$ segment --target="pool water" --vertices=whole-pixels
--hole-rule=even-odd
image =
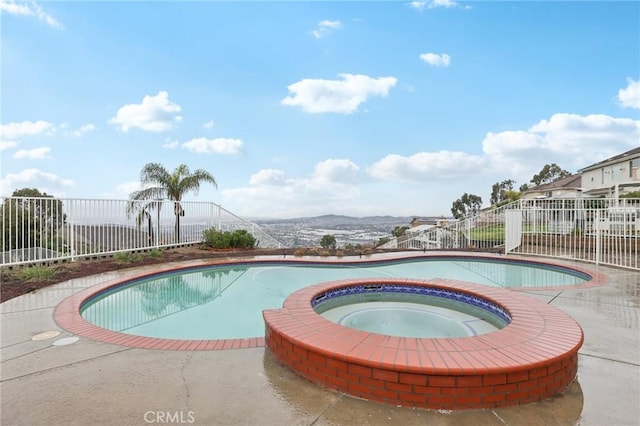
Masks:
[[[321,314],[324,318],[343,326],[374,333],[403,337],[428,338],[437,338],[444,337],[448,338],[473,336],[499,330],[500,328],[481,318],[476,317],[463,311],[426,304],[409,302],[383,301],[367,302],[352,303],[334,308],[326,311]]]
[[[590,279],[586,275],[558,268],[543,268],[533,264],[489,261],[455,260],[400,260],[388,263],[353,265],[327,265],[255,264],[209,267],[164,274],[128,283],[90,299],[81,307],[81,315],[92,324],[118,332],[142,336],[173,339],[205,340],[259,337],[264,335],[263,309],[280,308],[288,295],[301,288],[322,282],[342,279],[378,277],[411,278],[425,280],[436,278],[447,278],[500,287],[536,287],[580,284]]]

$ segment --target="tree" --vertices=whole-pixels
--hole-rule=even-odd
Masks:
[[[160,210],[162,205],[160,200],[138,202],[137,200],[132,200],[128,202],[126,210],[128,218],[135,214],[136,225],[140,228],[143,222],[147,221],[148,235],[148,245],[153,245],[155,241],[151,211],[156,208],[157,212],[157,223],[159,223],[160,217]]]
[[[158,200],[167,199],[174,202],[174,213],[176,217],[175,226],[175,231],[176,241],[180,243],[180,217],[186,215],[180,203],[184,195],[191,191],[198,191],[201,183],[206,182],[210,183],[217,188],[217,183],[213,175],[203,169],[197,169],[192,174],[186,165],[182,164],[175,169],[173,173],[169,173],[165,167],[158,163],[148,163],[143,168],[140,175],[140,178],[143,189],[134,192],[130,194],[130,200]]]
[[[385,244],[390,241],[390,238],[388,237],[381,237],[374,245],[375,247],[379,247]],[[344,248],[352,248],[347,246],[347,247]]]
[[[16,249],[30,247],[51,247],[58,230],[66,222],[66,214],[64,214],[62,201],[56,199],[52,196],[35,188],[23,188],[13,192],[11,197],[5,200],[0,211],[0,221],[3,227],[4,241],[3,250]]]
[[[482,205],[482,198],[476,195],[464,193],[462,197],[452,203],[451,211],[455,219],[460,219],[469,216],[474,215],[478,213]]]
[[[320,242],[321,247],[325,248],[326,249],[335,249],[337,244],[335,236],[330,234],[328,234],[323,236]]]
[[[492,191],[490,201],[490,205],[495,205],[502,201],[509,200],[508,195],[510,191],[513,192],[513,188],[515,181],[511,179],[508,179],[501,182],[495,183],[492,187]]]
[[[504,195],[504,201],[512,202],[520,199],[521,195],[522,194],[518,191],[512,190],[507,190]]]
[[[556,163],[552,163],[544,166],[539,173],[534,175],[530,182],[534,183],[536,187],[537,186],[554,182],[560,179],[571,175],[572,174],[568,171],[560,168]]]
[[[394,237],[400,237],[405,234],[406,230],[410,229],[409,228],[408,226],[396,226],[391,232]]]

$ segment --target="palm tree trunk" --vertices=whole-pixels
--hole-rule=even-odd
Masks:
[[[147,218],[148,220],[148,230],[149,236],[148,241],[148,245],[151,246],[154,244],[154,235],[151,216],[150,213]]]
[[[181,206],[180,201],[175,201],[174,204],[174,213],[176,216],[175,234],[176,238],[176,243],[180,243],[181,242],[180,237],[180,216],[184,216],[184,212]]]
[[[179,213],[177,214],[176,215],[175,234],[176,238],[176,243],[179,243],[180,241],[180,215]]]

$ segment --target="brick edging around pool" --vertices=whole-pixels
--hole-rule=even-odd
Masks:
[[[490,408],[522,404],[543,399],[562,392],[577,377],[578,351],[583,342],[583,331],[572,318],[558,309],[526,295],[503,289],[450,280],[431,280],[427,282],[418,280],[373,278],[338,281],[311,286],[297,291],[287,298],[282,309],[264,311],[267,346],[280,361],[307,379],[336,390],[358,397],[390,404],[435,409],[461,409]],[[439,288],[470,294],[487,299],[505,308],[511,316],[511,323],[501,330],[477,336],[457,338],[414,338],[387,336],[347,328],[327,320],[313,310],[311,303],[315,297],[325,291],[345,286],[381,283],[398,283]]]

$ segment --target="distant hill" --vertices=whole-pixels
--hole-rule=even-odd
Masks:
[[[415,216],[377,216],[355,217],[351,216],[328,214],[330,215],[324,215],[312,217],[302,217],[283,219],[254,219],[255,223],[260,224],[289,224],[306,225],[312,227],[332,227],[336,225],[347,225],[352,226],[393,224],[396,225],[408,225]]]

